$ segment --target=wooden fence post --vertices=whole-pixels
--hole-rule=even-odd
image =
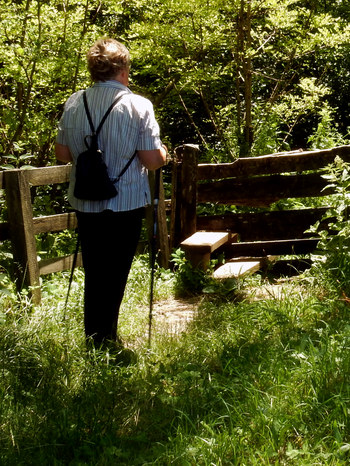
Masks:
[[[171,248],[177,247],[182,241],[196,232],[196,218],[197,196],[197,170],[199,149],[197,145],[186,144],[175,149],[175,154],[176,158],[174,162],[172,178],[171,223]]]
[[[169,250],[169,238],[166,217],[164,190],[162,174],[161,172],[159,192],[158,215],[157,221],[158,225],[157,242],[158,256],[157,261],[160,266],[164,268],[169,268],[169,259],[170,255]],[[146,214],[147,225],[149,234],[149,239],[151,239],[153,232],[153,205],[147,209]],[[155,175],[155,171],[149,171],[149,180],[152,199],[152,203],[154,196]]]
[[[4,181],[7,205],[8,207],[8,221],[15,264],[17,265],[16,269],[17,281],[16,280],[17,289],[20,290],[25,286],[29,286],[33,303],[36,304],[40,303],[41,297],[39,274],[39,270],[33,221],[33,212],[31,200],[30,187],[27,178],[27,171],[18,169],[4,172]]]

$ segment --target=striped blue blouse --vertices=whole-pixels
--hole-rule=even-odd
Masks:
[[[136,150],[151,150],[161,148],[158,124],[155,119],[152,103],[148,100],[131,92],[127,87],[116,81],[96,82],[86,93],[89,108],[94,125],[96,129],[108,107],[120,93],[125,94],[114,108],[106,120],[99,136],[99,145],[104,154],[104,158],[108,168],[110,178],[117,177]],[[75,162],[79,154],[85,150],[84,137],[91,133],[84,107],[82,95],[83,91],[78,91],[67,100],[64,111],[59,123],[57,142],[68,146],[73,158],[73,164],[68,192],[68,200],[74,209],[85,212],[100,212],[107,209],[114,211],[125,211],[140,208],[150,203],[150,194],[147,170],[142,164],[138,157],[135,157],[128,169],[118,182],[118,195],[111,199],[103,201],[91,201],[76,199],[73,194],[75,179]]]

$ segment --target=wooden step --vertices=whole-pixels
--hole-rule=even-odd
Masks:
[[[222,279],[229,278],[238,278],[253,273],[257,271],[266,269],[269,265],[273,263],[277,260],[279,256],[274,256],[270,256],[256,257],[243,257],[233,258],[215,270],[214,275],[213,273],[214,278]]]
[[[234,262],[228,262],[224,264],[214,271],[213,277],[217,279],[234,278],[238,278],[257,271],[261,268],[261,261],[236,261]]]
[[[181,243],[181,247],[185,250],[191,249],[195,249],[199,252],[212,252],[219,247],[225,243],[229,240],[229,232],[211,232],[201,231],[195,233]]]
[[[232,237],[231,233],[225,232],[211,232],[201,231],[195,233],[181,243],[181,247],[185,252],[185,257],[189,260],[193,267],[199,267],[205,269],[207,268],[210,262],[210,254],[224,244],[235,239],[238,235]]]

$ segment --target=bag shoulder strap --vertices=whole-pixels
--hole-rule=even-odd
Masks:
[[[86,95],[86,91],[84,91],[83,94],[83,99],[85,110],[89,123],[93,136],[95,133],[95,129],[92,120],[88,105]]]
[[[135,151],[131,158],[128,161],[122,170],[119,174],[117,178],[116,177],[115,182],[119,180],[123,175],[129,167],[132,162],[137,154],[137,151]]]
[[[84,105],[86,113],[92,133],[92,135],[93,135],[97,136],[101,130],[104,123],[107,118],[112,110],[115,106],[121,99],[127,93],[124,93],[116,98],[109,107],[105,113],[98,126],[96,132],[92,121],[92,120],[87,101],[86,92],[85,90],[83,93],[83,97]]]
[[[110,113],[115,106],[127,92],[120,95],[115,99],[107,110],[102,119],[96,131],[95,130],[92,120],[87,101],[86,92],[84,90],[83,95],[84,106],[90,126],[92,132],[92,136],[97,142],[97,136],[101,130],[104,123]],[[131,158],[128,161],[122,170],[117,177],[118,178],[112,179],[113,183],[117,182],[123,175],[129,167],[132,162],[137,154],[137,151],[135,151]]]

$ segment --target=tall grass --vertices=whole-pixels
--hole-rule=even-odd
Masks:
[[[340,465],[349,462],[350,438],[349,412],[350,408],[350,337],[349,308],[346,301],[331,299],[317,289],[317,283],[304,279],[293,285],[286,284],[281,297],[254,300],[254,292],[245,285],[246,297],[238,303],[227,297],[206,297],[199,307],[195,318],[186,331],[176,336],[157,324],[151,348],[147,346],[149,268],[140,258],[134,264],[121,314],[120,329],[123,338],[138,354],[138,363],[126,367],[114,365],[106,353],[87,353],[84,344],[82,321],[82,273],[78,270],[67,312],[63,308],[68,277],[64,275],[51,277],[43,286],[44,297],[42,306],[33,308],[24,295],[16,300],[6,297],[1,300],[0,339],[0,463],[8,465],[268,465]],[[171,274],[159,273],[156,285],[156,299],[173,294]]]

